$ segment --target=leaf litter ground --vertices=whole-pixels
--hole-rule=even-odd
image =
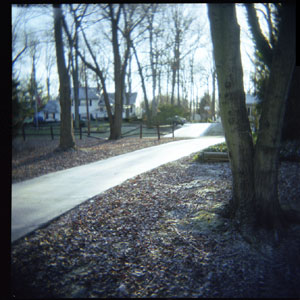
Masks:
[[[12,279],[12,296],[18,298],[81,297],[87,298],[100,297],[299,297],[300,261],[300,241],[299,226],[292,226],[284,241],[276,247],[266,246],[263,253],[246,242],[235,229],[231,220],[222,217],[222,208],[231,198],[231,176],[228,163],[203,164],[193,163],[190,156],[138,176],[89,200],[26,237],[20,239],[12,245],[11,261]],[[281,163],[280,192],[282,199],[296,199],[299,203],[299,183],[300,163]]]

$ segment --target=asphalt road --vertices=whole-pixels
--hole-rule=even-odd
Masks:
[[[101,193],[110,188],[120,184],[126,180],[142,173],[146,172],[159,166],[199,151],[211,145],[223,142],[225,137],[207,137],[178,141],[147,148],[88,164],[52,173],[18,183],[12,184],[12,209],[11,240],[12,242],[38,228],[83,202]]]

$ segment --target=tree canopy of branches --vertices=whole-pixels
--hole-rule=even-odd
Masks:
[[[190,91],[200,88],[197,79],[205,68],[195,59],[192,69],[186,62],[191,60],[200,46],[199,41],[202,34],[201,28],[203,24],[197,18],[192,5],[178,4],[115,4],[61,4],[63,32],[62,36],[65,65],[70,78],[70,87],[74,92],[73,104],[75,127],[79,127],[79,112],[78,89],[80,84],[84,85],[83,77],[79,69],[82,63],[91,71],[96,79],[92,79],[91,86],[97,86],[104,98],[106,111],[110,126],[110,139],[117,139],[121,137],[121,129],[124,107],[125,96],[130,84],[133,91],[144,95],[138,101],[144,101],[149,126],[163,95],[172,103],[182,105],[181,101],[192,101]],[[33,41],[36,41],[35,45],[36,53],[34,62],[36,66],[36,82],[43,81],[43,88],[41,92],[47,101],[55,99],[58,88],[58,72],[51,72],[53,63],[56,59],[56,51],[52,51],[54,47],[54,32],[52,14],[48,14],[52,5],[27,5],[23,7],[28,13],[29,17],[33,11],[37,18],[35,22],[30,23],[32,18],[28,18],[30,26],[25,25],[27,18],[22,14],[14,15],[13,22],[13,53],[12,58],[14,69],[18,70],[26,81],[26,66],[32,57]],[[107,93],[114,93],[115,98],[111,104]],[[130,59],[130,72],[128,72]],[[127,81],[124,79],[128,73]],[[188,81],[191,87],[187,87]],[[193,80],[188,79],[193,76]],[[22,30],[24,26],[24,35]]]

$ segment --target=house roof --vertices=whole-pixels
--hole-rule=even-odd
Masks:
[[[98,101],[99,97],[97,88],[88,88],[88,99],[97,99]],[[78,96],[79,94],[79,100],[84,100],[86,99],[85,88],[86,87],[79,87],[79,91]],[[73,101],[74,97],[74,88],[71,88],[71,98]]]
[[[51,113],[56,113],[60,112],[60,106],[59,101],[53,100],[49,100],[44,107],[42,111],[44,112]]]
[[[135,93],[131,93],[130,96],[129,101],[129,105],[134,105],[136,102],[137,96],[137,92],[133,92]],[[115,93],[108,93],[109,100],[112,105],[115,101]],[[102,93],[99,103],[99,105],[104,105],[105,101],[104,103],[104,96]],[[126,100],[125,99],[127,98],[123,99],[123,104],[126,104]],[[128,94],[129,93],[126,93],[126,97]]]
[[[260,101],[259,98],[258,98],[255,96],[248,94],[246,94],[246,104],[252,105],[250,104],[256,104]]]

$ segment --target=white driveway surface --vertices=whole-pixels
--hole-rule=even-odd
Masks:
[[[178,141],[147,148],[88,164],[52,173],[18,183],[12,184],[12,211],[11,238],[12,242],[38,228],[44,224],[57,217],[81,203],[93,197],[110,188],[120,184],[128,179],[162,165],[201,150],[211,145],[223,142],[225,137],[203,137],[201,138]]]
[[[208,129],[214,123],[186,123],[180,128],[176,130],[175,129],[174,136],[177,137],[188,137],[195,138],[200,137],[205,134],[205,133]],[[167,134],[169,135],[165,135],[165,137],[172,137],[172,134]]]

